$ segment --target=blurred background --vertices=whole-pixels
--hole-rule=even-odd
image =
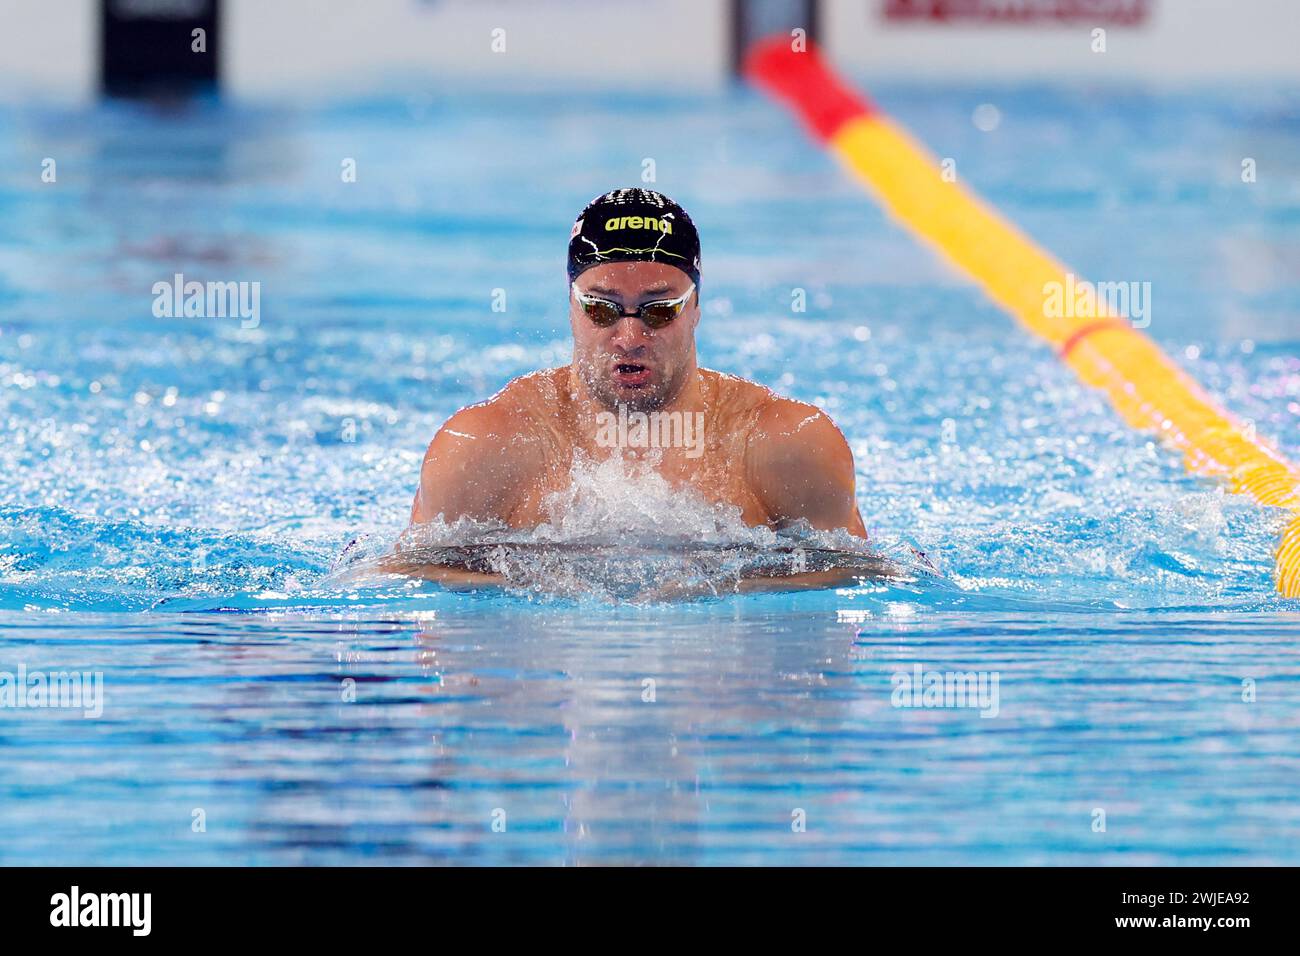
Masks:
[[[353,95],[420,79],[455,85],[531,88],[537,84],[650,92],[708,89],[729,82],[739,47],[754,36],[801,27],[840,65],[856,73],[878,77],[1048,79],[1103,78],[1170,82],[1299,77],[1294,5],[1284,0],[723,0],[636,2],[627,0],[386,0],[344,5],[295,0],[63,0],[54,7],[36,0],[1,2],[0,73],[7,94],[81,99],[135,82],[207,78],[232,95],[270,99]],[[1077,38],[1099,28],[1110,32],[1105,56],[1098,56]],[[188,57],[188,39],[196,27],[208,32],[206,57]],[[496,56],[486,56],[496,30],[500,41]]]

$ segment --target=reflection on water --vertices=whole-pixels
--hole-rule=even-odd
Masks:
[[[123,621],[5,622],[4,659],[104,671],[106,708],[98,722],[56,712],[0,716],[7,770],[0,788],[0,862],[117,862],[794,863],[1300,863],[1300,816],[1293,809],[1300,688],[1295,616],[1256,614],[1230,621],[1198,615],[1000,615],[983,619],[927,610],[896,595],[847,603],[855,615],[743,598],[687,609],[451,609],[406,615],[372,610],[330,615],[159,615]],[[1001,705],[991,720],[972,708],[895,708],[891,678],[918,665],[930,670],[998,673]],[[1253,704],[1242,700],[1246,677],[1259,691]],[[1092,829],[1097,808],[1106,811],[1106,832]],[[202,810],[207,830],[192,831],[195,810]]]

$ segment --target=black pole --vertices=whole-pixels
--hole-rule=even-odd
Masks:
[[[746,51],[753,42],[778,32],[788,32],[796,27],[804,29],[810,43],[819,40],[819,0],[729,0],[729,35],[731,70],[734,76],[740,75]]]
[[[100,74],[102,91],[109,96],[174,98],[215,91],[218,83],[219,0],[100,0]]]

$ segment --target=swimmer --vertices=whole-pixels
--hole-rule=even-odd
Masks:
[[[573,339],[572,364],[522,375],[486,401],[459,410],[441,427],[427,449],[410,518],[413,527],[441,516],[447,523],[465,517],[527,530],[547,521],[546,498],[568,487],[573,464],[580,456],[595,463],[615,454],[657,472],[675,487],[692,490],[706,501],[738,507],[745,524],[778,529],[802,520],[818,530],[844,529],[863,539],[867,535],[856,504],[854,459],[845,438],[824,412],[812,405],[786,398],[756,383],[697,365],[695,333],[700,320],[700,241],[686,210],[658,191],[630,188],[611,191],[587,204],[572,227],[568,251],[569,318]],[[467,582],[491,577],[466,572],[458,579]]]

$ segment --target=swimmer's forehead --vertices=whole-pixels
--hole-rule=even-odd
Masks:
[[[575,283],[582,291],[597,295],[659,295],[670,293],[675,295],[685,291],[691,283],[690,277],[671,267],[648,263],[631,265],[624,264],[596,267],[579,276]]]
[[[661,280],[657,280],[651,283],[637,286],[635,290],[641,294],[655,294],[673,291],[672,287],[666,282]],[[613,287],[598,283],[594,283],[585,287],[584,291],[596,294],[623,294],[627,291],[626,287]]]

